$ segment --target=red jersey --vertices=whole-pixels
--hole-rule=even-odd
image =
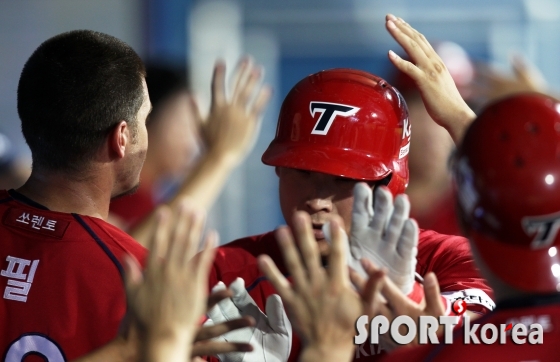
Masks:
[[[531,344],[527,342],[527,336],[523,337],[525,344],[515,344],[508,334],[505,339],[505,344],[499,344],[499,337],[496,342],[490,345],[482,344],[474,344],[471,338],[469,344],[464,344],[464,329],[460,326],[455,331],[452,344],[438,344],[399,349],[385,356],[384,361],[409,361],[413,362],[420,361],[445,362],[443,361],[464,362],[508,361],[515,362],[550,362],[559,360],[560,322],[560,294],[545,296],[537,296],[508,301],[507,303],[499,303],[494,311],[470,323],[479,325],[478,332],[486,324],[492,324],[501,329],[501,324],[507,325],[525,324],[528,331],[530,324],[539,323],[543,329],[543,344]],[[479,341],[481,341],[480,334],[476,332]]]
[[[475,296],[480,299],[480,304],[476,301],[469,304],[475,311],[486,310],[483,306],[493,307],[493,303],[490,299],[491,291],[479,274],[471,257],[468,241],[462,237],[442,235],[433,231],[420,230],[416,271],[421,277],[432,271],[437,275],[442,292]],[[257,257],[262,254],[267,254],[272,258],[284,275],[288,274],[287,270],[284,265],[283,259],[273,232],[240,239],[220,247],[217,252],[213,267],[210,274],[210,289],[220,280],[228,285],[238,277],[243,278],[248,292],[258,305],[260,309],[264,311],[267,297],[276,292],[272,285],[260,271],[257,264]],[[365,361],[376,361],[383,351],[376,345],[365,344],[356,348],[356,360]],[[299,338],[294,334],[289,361],[297,361],[301,348]]]
[[[0,303],[0,354],[4,361],[23,362],[25,355],[39,355],[49,362],[60,362],[75,359],[107,343],[116,337],[120,323],[126,311],[126,301],[120,261],[125,254],[130,253],[143,263],[147,251],[127,234],[98,218],[50,211],[15,191],[0,191],[0,291],[3,297]]]
[[[141,183],[140,186],[136,192],[130,195],[123,196],[111,201],[110,208],[110,212],[120,220],[127,231],[137,226],[157,207],[150,187]]]

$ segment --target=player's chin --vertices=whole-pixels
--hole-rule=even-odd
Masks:
[[[119,193],[116,195],[112,196],[112,198],[110,199],[114,200],[122,197],[125,196],[134,194],[138,189],[140,187],[140,183],[138,182],[133,186],[129,188],[124,191]]]

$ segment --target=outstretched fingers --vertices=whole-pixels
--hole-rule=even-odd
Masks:
[[[320,255],[316,240],[311,225],[311,220],[309,214],[300,211],[295,213],[293,219],[293,233],[295,237],[301,253],[303,262],[309,276],[309,280],[312,285],[319,281],[320,284],[320,279],[323,274],[323,269],[321,265]]]
[[[340,290],[350,284],[349,279],[349,273],[346,261],[349,250],[348,243],[349,243],[347,235],[343,228],[343,220],[338,216],[336,216],[331,219],[330,224],[332,240],[332,244],[329,259],[329,265],[328,272],[332,285],[335,290]]]
[[[374,211],[374,215],[369,226],[377,233],[377,237],[380,239],[383,233],[391,215],[393,208],[393,204],[392,195],[389,189],[385,186],[380,186],[375,189]]]
[[[410,211],[410,203],[407,196],[404,194],[399,194],[395,199],[394,208],[389,221],[386,232],[386,236],[385,238],[391,249],[397,248],[397,245],[403,231],[403,226],[405,225],[405,221],[408,219]]]
[[[225,82],[226,72],[226,68],[225,64],[223,60],[218,60],[215,65],[213,73],[212,82],[212,100],[215,105],[220,106],[226,103],[226,89]]]
[[[407,219],[404,224],[397,246],[397,252],[402,259],[406,260],[410,260],[416,257],[417,252],[419,229],[418,225],[415,220],[411,219]]]
[[[156,212],[155,226],[153,229],[152,234],[147,243],[147,248],[149,251],[147,266],[147,271],[157,270],[161,262],[161,258],[166,252],[168,245],[168,237],[171,220],[171,212],[168,206],[160,206]]]
[[[290,283],[279,270],[273,260],[267,255],[261,255],[258,259],[258,263],[260,270],[264,273],[267,278],[272,284],[278,293],[285,302],[289,305],[294,298],[294,293],[290,284]]]
[[[352,229],[361,230],[367,228],[371,219],[373,216],[373,208],[372,203],[373,197],[372,190],[368,184],[363,182],[358,182],[354,187],[353,193],[354,197],[353,207],[352,212]]]
[[[445,315],[445,308],[441,296],[439,284],[436,276],[433,272],[429,272],[424,278],[424,284],[423,282],[426,305],[425,311],[428,315],[437,316],[441,316]]]

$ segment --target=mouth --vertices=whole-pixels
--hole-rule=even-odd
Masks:
[[[322,230],[323,224],[319,224],[313,223],[312,225],[314,236],[317,242],[318,241],[325,240],[325,236]]]

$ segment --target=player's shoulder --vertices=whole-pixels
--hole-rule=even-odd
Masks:
[[[75,225],[76,221],[72,214],[53,211],[29,199],[13,190],[0,190],[0,229],[11,234],[24,236],[25,238],[42,240],[51,238],[62,240],[70,240],[77,231]]]
[[[262,234],[244,237],[223,245],[218,248],[218,254],[226,257],[232,255],[244,255],[247,257],[251,256],[255,257],[261,254],[266,253],[269,248],[271,243],[275,243],[275,239],[272,231]]]
[[[268,254],[274,257],[279,253],[273,231],[263,234],[250,236],[238,239],[219,247],[216,252],[213,267],[213,272],[210,274],[217,279],[223,281],[226,276],[237,276],[245,278],[245,276],[250,279],[259,277],[260,275],[257,264],[257,257],[262,254]]]
[[[120,255],[123,253],[131,254],[135,257],[142,263],[147,253],[147,249],[140,244],[131,236],[117,227],[101,219],[89,216],[75,215],[76,219],[90,236],[99,243],[101,243],[114,251],[114,253],[118,254],[117,258],[120,259]]]
[[[462,236],[454,235],[443,234],[433,230],[425,229],[419,229],[419,242],[438,243],[464,243],[468,242],[466,238]]]
[[[468,240],[462,236],[442,234],[432,230],[420,229],[419,234],[418,248],[419,252],[433,252],[437,250],[452,250],[454,253],[463,252],[470,254],[470,248]]]

